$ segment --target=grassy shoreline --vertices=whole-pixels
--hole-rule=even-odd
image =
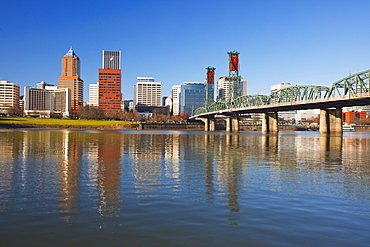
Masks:
[[[61,119],[39,118],[15,117],[0,117],[0,129],[23,128],[41,128],[64,129],[69,129],[73,128],[80,129],[136,129],[140,126],[138,122],[124,121],[115,121],[93,120],[73,120]]]

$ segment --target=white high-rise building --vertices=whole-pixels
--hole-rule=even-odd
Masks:
[[[221,76],[217,82],[217,98],[219,99],[223,99],[228,100],[229,89],[230,85],[229,77],[227,76]],[[242,85],[242,95],[247,95],[248,93],[248,82],[246,81],[241,81]]]
[[[98,83],[96,84],[90,84],[89,87],[89,101],[88,103],[89,105],[98,107]]]
[[[134,85],[134,105],[160,106],[162,105],[162,83],[160,82],[156,82],[154,81],[154,77],[137,77],[137,83],[135,87]]]
[[[270,92],[272,93],[282,89],[287,88],[292,86],[296,86],[296,84],[288,83],[290,82],[286,83],[282,82],[284,83],[279,83],[271,86],[270,88]]]
[[[19,85],[17,84],[6,81],[0,81],[0,112],[4,113],[8,111],[8,109],[15,107],[19,107],[19,103],[20,89]]]
[[[278,113],[279,117],[285,120],[292,120],[298,118],[296,117],[304,118],[306,117],[301,117],[302,114],[306,114],[302,112],[301,111],[298,115],[296,110],[293,111],[288,111],[280,112]],[[270,93],[273,93],[279,90],[290,87],[295,86],[297,86],[296,85],[289,82],[287,83],[282,82],[271,86],[270,89]]]
[[[172,107],[173,115],[179,115],[180,113],[180,101],[181,85],[174,85],[176,86],[172,86]]]
[[[37,84],[37,88],[27,87],[24,88],[24,111],[25,115],[44,117],[49,117],[53,114],[60,114],[64,116],[70,116],[71,100],[71,92],[69,88],[59,88],[50,84],[46,84],[45,82],[40,82],[42,83]]]

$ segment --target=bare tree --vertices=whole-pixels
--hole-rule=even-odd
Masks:
[[[77,115],[79,118],[86,119],[100,119],[104,118],[104,116],[101,110],[98,108],[94,106],[86,105],[87,106],[80,107],[78,112]]]

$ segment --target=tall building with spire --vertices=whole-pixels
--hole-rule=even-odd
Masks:
[[[58,88],[69,88],[71,92],[71,109],[73,113],[77,113],[78,109],[83,106],[83,81],[80,77],[80,60],[71,47],[67,53],[67,54],[63,56],[62,61],[62,71],[61,76],[58,80]]]
[[[98,101],[99,109],[106,115],[115,115],[121,112],[122,97],[121,90],[121,51],[103,51],[102,64],[102,69],[99,69],[98,74]]]

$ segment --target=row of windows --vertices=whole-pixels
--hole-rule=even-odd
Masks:
[[[120,79],[122,77],[118,75],[114,76],[99,76],[99,78],[116,78]]]
[[[120,85],[108,84],[104,84],[106,85],[102,85],[100,88],[100,89],[103,88],[120,88]]]
[[[108,100],[108,99],[112,101],[113,102],[121,102],[121,100],[115,97],[100,97],[99,100]]]
[[[105,94],[109,93],[110,94],[116,94],[121,92],[119,91],[105,90],[100,90],[99,94],[102,95],[104,93]]]
[[[98,91],[119,91],[120,92],[121,91],[120,88],[114,87],[104,87],[106,88],[102,88]]]

